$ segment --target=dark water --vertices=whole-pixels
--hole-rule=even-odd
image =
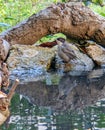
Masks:
[[[3,126],[2,125],[0,130],[105,130],[105,70],[103,69],[97,69],[90,72],[71,72],[67,74],[63,74],[61,77],[59,74],[51,74],[49,73],[38,80],[37,81],[21,82],[18,87],[16,93],[13,98],[11,104],[10,110],[11,112],[11,116]]]

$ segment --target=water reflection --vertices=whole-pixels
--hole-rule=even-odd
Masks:
[[[16,107],[17,106],[12,105],[11,110],[12,111],[11,116],[9,120],[5,126],[5,123],[2,127],[2,130],[90,130],[102,130],[100,129],[105,128],[105,110],[102,102],[104,101],[104,106],[105,104],[105,100],[102,101],[100,106],[87,107],[80,112],[69,111],[63,112],[59,112],[51,111],[53,110],[49,107],[44,108],[31,105],[23,96],[20,101],[19,99],[19,95],[15,95],[14,99],[12,100],[12,104],[15,103],[17,103],[14,105],[20,105]]]
[[[17,92],[24,96],[29,98],[32,103],[39,106],[51,106],[53,109],[58,110],[65,110],[69,109],[73,110],[76,109],[80,109],[92,104],[96,102],[100,99],[104,97],[105,97],[105,75],[103,71],[101,70],[95,70],[92,72],[83,73],[79,76],[75,74],[78,73],[77,71],[73,76],[74,72],[73,72],[71,77],[71,73],[69,74],[65,74],[65,75],[61,77],[58,75],[54,74],[51,78],[51,74],[50,77],[50,85],[49,82],[46,86],[46,77],[45,79],[41,81],[37,81],[29,82],[22,84],[19,85]],[[53,80],[55,81],[52,81],[52,77],[56,78],[54,79]],[[58,83],[59,81],[59,85]]]
[[[105,78],[105,74],[104,69],[97,69],[91,72],[81,72],[81,75],[79,75],[79,72],[73,72],[63,75],[62,77],[56,74],[50,75],[50,84],[46,84],[46,78],[39,81],[36,81],[26,82],[18,86],[17,93],[14,97],[12,101],[11,108],[11,114],[10,118],[7,122],[7,123],[2,126],[2,130],[56,130],[104,130],[105,128]]]

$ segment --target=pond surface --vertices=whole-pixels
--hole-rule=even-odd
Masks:
[[[31,80],[27,82],[25,81],[27,80],[22,80],[21,84],[17,87],[16,93],[13,98],[12,100],[10,109],[11,113],[10,117],[5,124],[1,126],[0,130],[105,130],[105,70],[104,68],[102,69],[96,69],[90,72],[72,72],[60,75],[61,74],[53,74],[47,73],[46,75],[40,76],[39,80]]]

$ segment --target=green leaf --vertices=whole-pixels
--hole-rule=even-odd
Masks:
[[[16,19],[10,16],[5,17],[5,21],[7,19],[13,20],[17,20]]]

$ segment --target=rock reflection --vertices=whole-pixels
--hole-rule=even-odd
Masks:
[[[46,85],[46,82],[44,81],[29,82],[24,84],[20,84],[18,88],[17,92],[23,95],[28,98],[29,98],[30,101],[36,105],[43,106],[50,106],[55,110],[64,110],[62,111],[69,109],[73,110],[74,109],[80,109],[92,104],[92,105],[100,99],[105,97],[105,77],[104,70],[100,69],[101,70],[97,69],[92,72],[89,72],[81,74],[81,76],[75,75],[66,74],[63,76],[61,78],[58,85],[50,84],[52,85]],[[78,73],[77,71],[75,74]],[[59,77],[60,76],[56,77],[59,78]]]

